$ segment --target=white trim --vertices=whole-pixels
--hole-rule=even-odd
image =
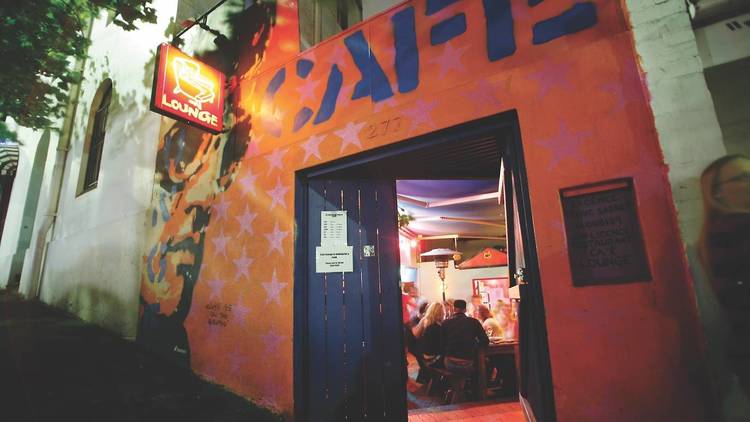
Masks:
[[[536,422],[536,418],[535,417],[532,409],[530,403],[519,393],[518,398],[519,396],[519,402],[523,410],[526,421],[531,422]]]

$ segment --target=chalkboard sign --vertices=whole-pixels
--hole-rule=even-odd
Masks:
[[[632,179],[620,179],[595,184],[562,189],[560,193],[562,203],[570,264],[574,286],[584,286],[606,284],[612,284],[651,280],[649,268],[636,206]]]

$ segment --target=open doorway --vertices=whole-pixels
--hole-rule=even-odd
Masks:
[[[297,176],[296,215],[298,230],[295,246],[295,412],[301,420],[327,421],[348,420],[419,420],[418,407],[429,407],[430,411],[455,411],[467,406],[486,406],[488,397],[503,404],[519,400],[515,407],[531,420],[555,420],[543,308],[528,197],[516,115],[509,112],[302,171]],[[463,300],[470,302],[474,293],[498,312],[513,312],[510,290],[519,290],[518,325],[492,339],[504,343],[501,348],[512,357],[510,365],[496,363],[509,360],[475,357],[475,367],[467,372],[460,389],[449,372],[435,375],[443,392],[417,406],[409,403],[410,359],[406,351],[409,342],[402,284],[416,268],[401,256],[400,240],[409,243],[448,241],[448,248],[464,247],[469,261],[472,248],[507,249],[507,266],[489,275],[463,284],[446,276],[447,285],[464,288]],[[419,181],[433,183],[433,196],[462,203],[464,213],[477,212],[479,202],[487,202],[486,215],[473,217],[425,215],[400,227],[399,202],[407,215],[403,190],[418,185]],[[461,184],[480,191],[472,194],[488,196],[480,201],[468,201],[463,193],[445,196],[451,187],[458,189]],[[414,233],[414,228],[431,223],[444,223],[431,234]],[[480,226],[475,239],[462,238],[455,232],[467,232],[466,225]],[[503,283],[507,283],[509,310],[496,305],[504,289]],[[436,283],[415,276],[414,286],[433,289]],[[440,296],[451,291],[438,283]],[[446,401],[454,403],[452,408],[440,408]],[[477,343],[477,351],[486,351],[487,347]],[[473,409],[469,414],[476,415],[484,411]],[[405,236],[410,229],[416,237]],[[486,378],[470,374],[487,374]],[[488,412],[499,411],[484,407]]]
[[[486,413],[504,414],[507,421],[523,419],[517,396],[518,361],[517,298],[510,297],[517,288],[510,287],[506,246],[506,230],[498,167],[487,177],[462,179],[396,180],[401,274],[405,319],[408,329],[405,333],[407,353],[407,405],[411,420],[418,421],[421,414],[433,414],[442,410],[455,413],[463,407],[483,406]],[[455,373],[446,367],[446,360],[459,359],[472,368],[466,374]],[[472,409],[471,415],[476,415],[477,409]]]

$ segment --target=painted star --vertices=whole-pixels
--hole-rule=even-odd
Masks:
[[[496,109],[501,105],[501,101],[495,95],[497,88],[486,79],[480,79],[474,88],[465,92],[465,96],[469,99],[476,112],[481,113],[487,113]]]
[[[256,187],[255,185],[258,175],[253,173],[252,169],[248,169],[246,174],[243,177],[239,179],[239,183],[243,191],[246,195],[251,193],[254,197],[256,194]]]
[[[341,145],[340,152],[344,151],[349,144],[353,145],[360,149],[362,148],[359,137],[359,133],[365,125],[365,122],[358,123],[354,123],[350,121],[344,128],[334,131],[335,135],[341,139]]]
[[[621,68],[622,78],[618,81],[606,84],[602,86],[603,90],[612,94],[614,98],[614,103],[611,112],[614,113],[624,109],[628,103],[635,102],[641,99],[642,93],[640,88],[643,84],[641,77],[637,70],[637,64],[633,62],[623,64]]]
[[[206,337],[209,343],[213,343],[217,341],[221,334],[223,334],[223,327],[217,324],[209,324],[207,328],[207,330]]]
[[[233,373],[237,373],[240,369],[243,364],[248,360],[245,354],[236,348],[232,353],[230,353],[227,357],[229,364],[230,371]]]
[[[257,213],[251,213],[247,204],[243,214],[234,217],[239,224],[240,228],[239,234],[244,232],[250,235],[254,234],[253,233],[253,229],[252,224],[256,217],[257,217]]]
[[[565,88],[566,89],[571,90],[572,88],[567,76],[572,70],[572,65],[565,63],[560,64],[549,64],[544,67],[543,70],[529,73],[530,78],[538,82],[539,90],[539,97],[543,98],[555,87]]]
[[[465,72],[465,67],[461,61],[461,57],[468,48],[468,46],[464,46],[459,48],[454,48],[449,41],[447,42],[443,50],[442,54],[430,60],[430,63],[436,63],[440,69],[438,75],[438,79],[443,79],[448,72],[450,71]]]
[[[269,164],[269,168],[267,174],[270,175],[274,169],[283,170],[283,163],[282,163],[284,155],[289,151],[285,148],[276,148],[269,154],[265,157]]]
[[[262,284],[266,292],[266,305],[272,301],[280,305],[281,303],[280,293],[283,288],[286,287],[287,283],[278,281],[276,270],[274,270],[272,277],[270,282],[263,282]]]
[[[536,143],[547,150],[551,153],[551,158],[547,168],[553,169],[558,163],[564,159],[569,158],[573,159],[584,165],[586,164],[580,152],[580,148],[585,139],[591,136],[591,132],[580,132],[574,133],[570,131],[566,123],[561,121],[559,126],[559,130],[557,135],[551,138],[539,140]]]
[[[244,325],[246,322],[246,316],[250,313],[251,309],[250,307],[244,305],[242,299],[242,295],[240,295],[236,303],[232,307],[232,312],[235,319],[239,322]]]
[[[231,237],[225,235],[222,228],[220,231],[218,236],[212,238],[211,240],[213,244],[214,248],[214,254],[218,256],[220,254],[226,258],[227,257],[226,252],[227,245]]]
[[[319,149],[319,145],[324,141],[325,137],[320,135],[311,135],[305,142],[301,144],[301,146],[305,152],[303,163],[307,162],[312,155],[319,160],[321,158]]]
[[[267,356],[273,356],[277,352],[280,345],[286,340],[286,336],[280,334],[273,329],[269,329],[265,334],[261,335],[262,343],[265,347]]]
[[[276,222],[273,231],[265,234],[265,236],[269,242],[269,255],[275,250],[284,256],[284,252],[282,246],[282,241],[289,235],[289,231],[280,231],[278,222]]]
[[[418,99],[411,108],[403,110],[403,114],[407,116],[411,121],[410,131],[413,131],[421,125],[424,124],[434,127],[435,125],[430,114],[436,106],[436,101],[426,102],[422,99]]]
[[[207,284],[211,292],[210,291],[209,301],[214,300],[221,300],[221,293],[223,289],[225,283],[222,279],[214,278],[216,279],[208,280]]]
[[[310,77],[308,77],[302,85],[296,88],[296,89],[299,94],[297,101],[302,104],[306,99],[310,99],[314,100],[316,98],[315,91],[321,82],[319,80],[315,80]]]
[[[249,277],[249,266],[253,263],[253,259],[247,256],[246,251],[244,246],[240,257],[234,259],[233,261],[237,271],[235,277],[240,278],[241,276],[245,277]]]
[[[277,205],[282,208],[286,208],[285,196],[289,188],[282,183],[279,176],[275,187],[267,192],[271,199],[271,203],[268,209],[271,210]]]
[[[221,220],[226,220],[228,210],[231,204],[230,202],[226,200],[223,194],[219,194],[219,200],[215,203],[214,203],[212,207],[213,213],[215,220],[212,222],[217,222]]]

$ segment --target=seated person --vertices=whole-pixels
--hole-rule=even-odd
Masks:
[[[441,324],[445,318],[445,312],[443,304],[439,302],[434,302],[428,308],[424,316],[415,329],[415,334],[419,347],[423,354],[425,361],[428,365],[433,365],[437,363],[442,354],[441,341]]]
[[[444,321],[441,327],[441,340],[445,357],[445,367],[450,371],[459,374],[469,375],[473,372],[478,349],[489,344],[489,340],[480,322],[477,319],[466,317],[466,300],[456,300],[453,305],[454,309],[453,315]]]
[[[479,319],[482,323],[482,327],[490,338],[497,338],[502,339],[504,335],[504,331],[501,326],[501,325],[493,316],[489,309],[484,305],[480,305],[478,309]]]

